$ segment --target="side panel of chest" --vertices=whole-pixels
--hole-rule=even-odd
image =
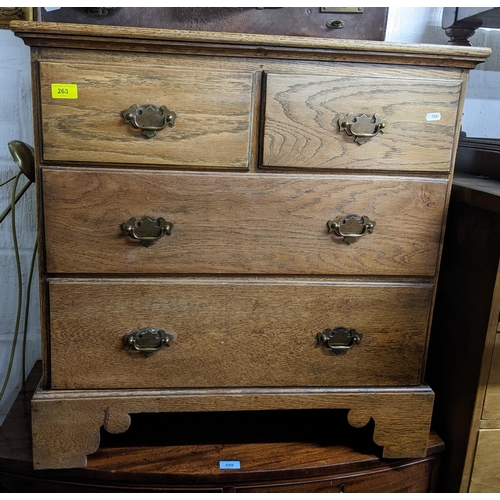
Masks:
[[[349,409],[349,424],[361,428],[374,419],[373,438],[387,458],[425,456],[434,395],[422,378],[451,174],[468,70],[489,55],[484,49],[200,32],[119,27],[13,23],[15,33],[32,46],[35,123],[44,325],[44,380],[32,399],[33,453],[35,468],[85,467],[87,455],[97,450],[101,425],[114,434],[127,430],[132,413],[161,412],[311,409]],[[53,85],[77,87],[78,97],[52,95]]]

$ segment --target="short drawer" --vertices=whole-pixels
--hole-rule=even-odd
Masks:
[[[172,279],[104,280],[49,280],[51,338],[50,343],[51,385],[52,389],[217,387],[406,386],[420,384],[432,285],[266,280],[211,280],[189,279]],[[328,343],[318,339],[318,335],[342,327],[354,331],[350,338],[333,337]],[[160,346],[154,338],[162,329],[168,342],[156,351],[140,351]]]
[[[449,171],[461,88],[461,81],[393,78],[376,78],[368,75],[364,77],[273,74],[268,74],[266,82],[263,157],[263,166],[268,167],[316,169],[350,169],[392,171]],[[380,119],[375,123],[374,115],[379,115]],[[362,135],[375,135],[368,139]]]
[[[43,203],[47,270],[51,273],[192,273],[391,275],[433,275],[435,271],[447,185],[444,180],[392,177],[326,176],[230,173],[181,173],[125,170],[73,169],[44,169],[43,174]],[[352,214],[358,215],[357,232],[366,233],[349,244],[326,224]],[[152,225],[170,223],[171,231],[150,246],[134,238],[140,231],[136,226],[149,217]],[[132,226],[128,236],[124,234],[123,224]],[[342,226],[340,234],[352,234]],[[368,221],[376,223],[372,233]],[[155,228],[151,227],[150,235],[155,236]]]
[[[90,65],[73,62],[40,62],[42,146],[43,160],[57,161],[167,165],[186,167],[247,169],[249,162],[249,154],[252,102],[253,73],[205,70],[185,68],[168,69],[155,66]],[[52,84],[76,86],[76,98],[66,98],[67,94],[53,94]],[[144,107],[131,113],[135,116],[126,123],[122,112],[134,105]],[[151,128],[165,126],[160,130],[146,130],[132,126],[134,118],[138,124]],[[167,110],[146,110],[146,105],[165,106]],[[166,120],[168,112],[176,114],[173,122]],[[156,133],[154,137],[148,138],[143,131],[149,134]]]

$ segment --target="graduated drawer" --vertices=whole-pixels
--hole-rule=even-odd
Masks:
[[[266,78],[263,157],[263,167],[289,167],[311,169],[338,169],[428,171],[449,171],[461,88],[461,82],[456,80],[440,80],[375,77],[368,75],[355,77],[310,75],[268,74]],[[358,130],[362,134],[377,134],[362,144],[355,142],[355,135],[347,135]],[[339,124],[350,112],[357,122],[341,130]],[[385,125],[381,132],[376,133],[375,125],[370,122],[377,113]]]
[[[268,280],[179,280],[173,279],[139,280],[74,280],[50,279],[49,283],[51,387],[55,389],[215,387],[304,386],[381,386],[416,385],[420,383],[428,317],[432,291],[432,285],[373,284]],[[166,331],[174,340],[147,357],[124,342],[124,336],[149,328]],[[353,329],[361,335],[359,343],[347,341],[340,355],[318,342],[317,334],[339,327]]]
[[[157,66],[130,66],[82,64],[71,62],[40,62],[42,148],[43,160],[60,161],[170,165],[189,167],[247,169],[249,161],[253,74],[249,72],[223,71],[183,68],[168,69]],[[122,112],[135,104],[144,105],[165,106],[176,114],[173,126],[167,125],[152,138],[146,138],[142,130],[125,123]],[[69,84],[77,86],[77,98],[66,98],[64,93],[54,98],[52,84]],[[154,126],[164,124],[158,116],[159,123],[149,123]]]
[[[318,177],[305,175],[185,173],[70,168],[66,169],[43,169],[43,203],[47,272],[53,273],[216,273],[384,275],[434,275],[447,185],[445,180],[393,177],[325,176]],[[137,223],[148,216],[156,224],[161,217],[173,225],[170,236],[164,236],[148,247],[124,233],[121,225],[135,218]],[[357,225],[365,235],[348,245],[342,237],[328,231],[327,222],[351,214],[368,217],[377,224],[370,235],[367,225]]]

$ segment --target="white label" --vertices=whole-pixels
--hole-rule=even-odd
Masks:
[[[240,461],[220,461],[219,464],[220,469],[240,469]]]
[[[438,112],[434,112],[436,113],[428,113],[426,116],[426,120],[429,121],[439,121],[441,118],[441,114]]]

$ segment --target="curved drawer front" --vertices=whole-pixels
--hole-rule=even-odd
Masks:
[[[51,383],[54,389],[98,388],[248,387],[285,386],[383,386],[419,384],[432,290],[432,285],[372,284],[259,280],[181,280],[177,279],[139,280],[68,280],[54,279],[50,281]],[[170,345],[164,345],[149,356],[124,341],[125,336],[151,328],[158,332],[162,330],[170,336]],[[361,339],[337,353],[318,341],[318,334],[339,327],[356,330]]]
[[[281,175],[177,173],[80,169],[43,169],[43,200],[47,270],[52,273],[216,273],[383,275],[434,275],[447,185],[445,181],[414,178],[382,177]],[[138,223],[147,218],[157,225],[162,217],[170,226],[172,234],[163,236],[150,247],[125,234],[121,226],[134,218]],[[329,229],[327,223],[351,214],[374,221],[376,225],[371,234],[366,223],[359,231],[367,233],[350,244]]]
[[[398,463],[369,470],[359,471],[350,474],[346,473],[328,477],[314,478],[292,481],[284,481],[280,483],[271,483],[254,486],[250,485],[236,486],[235,491],[239,493],[375,493],[427,493],[432,492],[432,478],[433,468],[437,468],[435,463],[438,458],[434,457],[428,457],[420,460],[404,464]]]
[[[135,164],[170,165],[191,167],[247,169],[249,161],[250,128],[253,74],[248,72],[229,72],[192,69],[168,69],[151,66],[138,67],[106,66],[72,63],[40,62],[41,92],[41,119],[43,131],[43,160],[109,163],[125,162]],[[163,111],[157,111],[161,116],[151,116],[144,122],[147,112],[145,108],[130,112],[138,125],[165,128],[155,131],[154,137],[148,138],[141,129],[132,125],[133,117],[126,124],[122,112],[136,104],[141,107],[148,105],[167,108],[175,117],[165,124]],[[68,94],[53,94],[53,83],[66,92],[67,85],[73,85]],[[77,98],[65,98],[72,93],[76,92]]]
[[[461,82],[418,79],[359,77],[354,78],[307,75],[268,74],[266,86],[265,123],[263,158],[263,166],[317,169],[403,170],[410,171],[449,171],[461,88]]]

